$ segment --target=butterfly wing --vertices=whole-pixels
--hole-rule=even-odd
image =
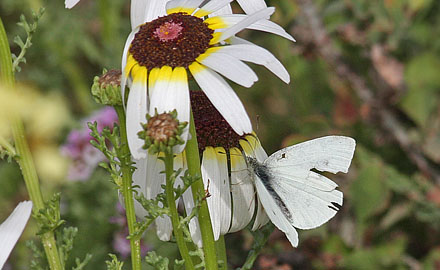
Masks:
[[[354,153],[355,145],[355,140],[349,137],[341,136],[327,136],[308,141],[285,148],[278,151],[273,154],[265,160],[264,164],[269,167],[277,167],[275,168],[286,167],[299,168],[307,170],[314,168],[320,171],[325,171],[333,173],[342,172],[347,173]]]
[[[275,201],[286,219],[296,228],[305,229],[311,229],[319,226],[326,222],[336,214],[342,204],[343,198],[342,192],[336,190],[337,184],[326,177],[312,171],[313,168],[322,171],[326,171],[334,173],[340,172],[347,172],[349,167],[354,153],[355,141],[351,138],[339,136],[330,136],[312,140],[283,149],[270,156],[264,163],[267,169],[270,181],[268,194],[277,197]],[[267,183],[264,187],[268,190]],[[273,188],[273,192],[269,191]]]
[[[255,174],[255,184],[258,196],[268,216],[274,225],[283,232],[285,233],[290,242],[291,242],[292,246],[297,247],[298,243],[298,234],[296,230],[290,223],[274,199],[266,188],[261,179]]]

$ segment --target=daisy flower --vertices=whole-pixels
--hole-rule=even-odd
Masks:
[[[16,243],[20,237],[23,231],[30,216],[32,208],[32,201],[26,201],[18,204],[17,206],[11,214],[0,226],[0,269],[2,269],[5,263]]]
[[[251,132],[240,135],[235,132],[230,125],[213,105],[202,91],[191,91],[190,94],[199,148],[201,155],[201,168],[204,187],[210,194],[206,199],[208,205],[215,241],[221,235],[231,232],[236,232],[246,227],[255,215],[253,230],[257,230],[269,220],[259,201],[256,197],[251,175],[247,167],[245,156],[251,156],[262,162],[266,159],[267,155],[255,134]],[[152,199],[163,191],[161,185],[165,184],[164,165],[157,155],[148,154],[147,158],[136,161],[137,170],[133,174],[134,184],[139,186],[141,191],[147,199]],[[156,220],[156,226],[158,237],[165,242],[171,239],[172,227],[169,217],[161,217]],[[201,238],[197,219],[193,218],[189,225],[194,242],[201,246]],[[191,188],[183,194],[183,202],[187,213],[191,213],[194,203]],[[186,169],[185,151],[175,158],[174,169],[182,168]],[[139,217],[144,217],[146,213],[141,206],[137,205],[136,212]],[[180,185],[179,181],[176,181],[176,185]]]
[[[245,87],[251,87],[258,79],[255,73],[243,61],[259,64],[265,66],[287,84],[291,78],[281,63],[268,50],[234,36],[240,31],[247,28],[271,32],[289,39],[294,40],[284,29],[267,19],[274,11],[273,7],[261,9],[251,14],[230,14],[229,5],[232,0],[175,0],[171,1],[146,1],[141,24],[134,29],[127,39],[123,54],[121,88],[123,98],[126,83],[130,86],[126,108],[128,144],[134,159],[147,158],[147,152],[142,149],[143,141],[136,135],[142,129],[140,123],[145,121],[145,115],[172,111],[176,108],[179,122],[189,122],[190,112],[190,102],[188,86],[190,74],[222,116],[238,135],[248,134],[252,132],[251,122],[239,98],[221,75],[234,82]],[[138,12],[133,12],[132,23],[136,24],[140,20]],[[179,145],[174,150],[178,154],[184,149],[185,145]],[[188,127],[181,136],[183,140],[187,141]],[[240,1],[250,7],[257,8],[249,1]]]

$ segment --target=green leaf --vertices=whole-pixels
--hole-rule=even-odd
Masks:
[[[353,205],[356,216],[359,222],[364,222],[371,216],[383,208],[388,197],[389,191],[383,180],[385,176],[384,169],[384,164],[378,159],[361,147],[358,147],[356,155],[357,160],[360,164],[359,165],[360,170],[357,179],[352,183],[350,187],[351,201]]]
[[[123,262],[120,262],[117,257],[117,256],[113,254],[109,254],[112,260],[110,261],[106,261],[107,269],[110,270],[122,270],[123,264]]]
[[[161,270],[168,270],[169,268],[169,259],[156,254],[156,252],[153,251],[149,252],[148,253],[146,257],[145,256],[146,263],[154,267],[154,269]]]
[[[428,8],[431,5],[432,1],[433,0],[409,0],[408,3],[409,9],[413,11],[414,12],[416,12],[422,9]]]
[[[429,270],[433,270],[437,269],[438,265],[438,263],[440,260],[440,248],[438,247],[435,249],[431,250],[431,252],[427,255],[423,261],[423,269]]]
[[[402,261],[402,257],[404,253],[407,243],[406,238],[398,238],[392,242],[377,246],[373,248],[369,249],[361,249],[354,252],[348,255],[344,260],[344,269],[405,269]]]
[[[428,52],[411,60],[407,66],[405,73],[405,79],[408,86],[408,91],[401,102],[401,106],[408,115],[422,127],[426,125],[428,118],[432,111],[436,108],[438,91],[440,88],[440,76],[438,76],[438,70],[440,70],[440,59],[433,53]]]

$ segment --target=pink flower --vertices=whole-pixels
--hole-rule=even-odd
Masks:
[[[98,131],[101,132],[104,127],[109,127],[112,129],[114,123],[118,123],[117,115],[112,107],[104,107],[93,114],[89,117],[81,121],[81,129],[71,131],[67,138],[67,142],[61,147],[61,152],[66,156],[72,159],[72,162],[67,175],[69,180],[87,180],[99,163],[105,160],[105,156],[97,149],[90,144],[90,142],[93,138],[90,134],[90,130],[87,125],[88,122],[97,122]]]

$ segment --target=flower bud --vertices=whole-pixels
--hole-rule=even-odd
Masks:
[[[113,106],[122,105],[121,90],[120,91],[121,70],[110,70],[108,71],[104,69],[103,74],[99,77],[95,76],[93,84],[91,90],[92,95],[97,103],[107,105]]]
[[[171,152],[173,147],[184,143],[180,136],[188,122],[180,123],[177,118],[177,114],[176,110],[169,113],[163,113],[159,114],[156,112],[154,116],[147,115],[147,124],[142,124],[143,130],[138,133],[139,138],[145,141],[143,148],[149,150],[152,154],[160,152]]]

